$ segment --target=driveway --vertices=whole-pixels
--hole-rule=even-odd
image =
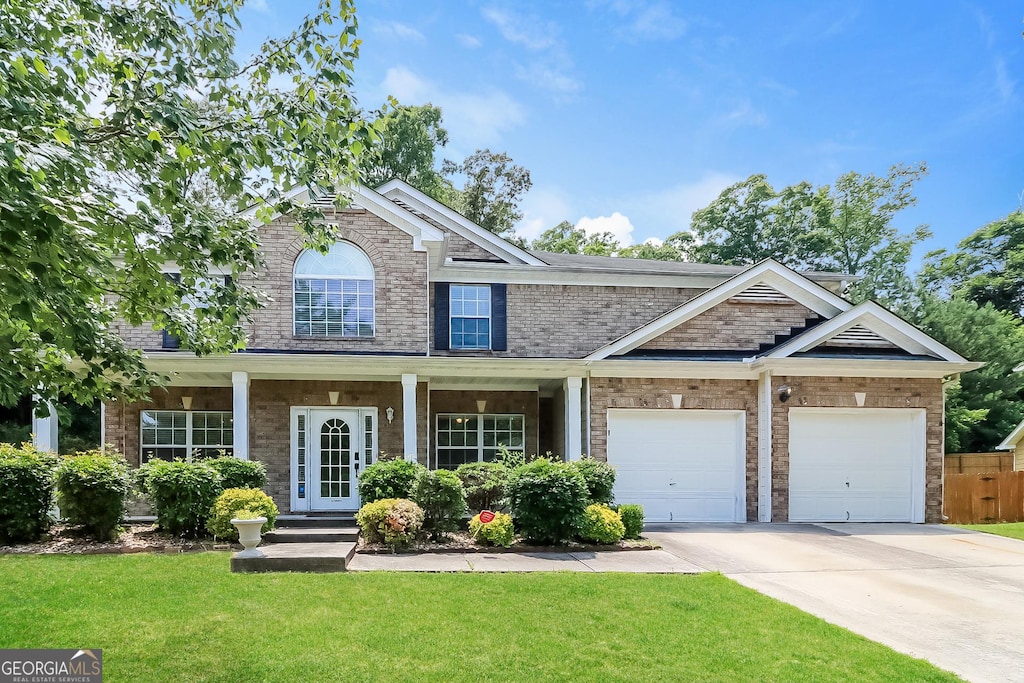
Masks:
[[[825,525],[797,524],[687,524],[648,527],[645,535],[662,544],[666,551],[708,570],[719,571],[738,582],[905,653],[927,660],[972,681],[1024,681],[1024,542],[950,527],[903,524],[847,524]]]

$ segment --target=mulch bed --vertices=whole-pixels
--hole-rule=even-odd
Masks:
[[[529,545],[519,540],[509,548],[485,546],[476,543],[467,532],[458,531],[448,534],[444,540],[438,542],[423,540],[418,540],[398,552],[407,553],[553,553],[607,551],[632,551],[661,549],[661,545],[645,539],[620,541],[619,543],[607,545],[593,545],[574,542],[560,546],[541,546]],[[366,554],[391,554],[396,552],[389,547],[379,543],[367,543],[361,535],[355,552]]]
[[[153,524],[147,525],[129,525],[113,542],[99,542],[83,537],[73,528],[63,525],[54,525],[45,539],[32,543],[4,546],[0,544],[0,555],[9,554],[124,554],[144,552],[171,553],[196,552],[211,550],[227,550],[236,547],[226,543],[215,543],[208,539],[184,539],[157,530]]]

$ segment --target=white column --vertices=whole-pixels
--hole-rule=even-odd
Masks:
[[[401,379],[403,390],[403,434],[404,458],[409,461],[416,462],[418,449],[417,432],[417,374],[402,374]]]
[[[773,399],[771,371],[764,371],[758,377],[758,522],[771,522],[772,518],[772,397]]]
[[[232,407],[233,413],[233,447],[234,457],[245,460],[249,460],[249,396],[250,380],[247,372],[235,371],[232,375],[233,399]]]
[[[58,448],[58,421],[56,409],[52,403],[46,402],[47,413],[46,417],[38,417],[35,411],[40,400],[38,396],[33,396],[34,400],[32,420],[32,431],[33,445],[37,450],[57,452]]]
[[[582,377],[567,377],[564,384],[565,402],[565,456],[568,461],[578,460],[582,454]]]

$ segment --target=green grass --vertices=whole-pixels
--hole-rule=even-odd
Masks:
[[[971,525],[956,525],[962,528],[984,532],[1022,540],[1024,540],[1024,522],[1017,522],[1015,523],[977,524]]]
[[[549,573],[519,574],[230,574],[226,552],[183,555],[67,556],[0,556],[0,647],[103,648],[105,681],[570,681],[951,681],[956,677],[743,587],[717,574],[695,576]]]

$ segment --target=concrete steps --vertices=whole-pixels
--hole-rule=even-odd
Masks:
[[[285,528],[277,528],[271,532],[264,534],[263,539],[264,543],[276,544],[285,543],[298,543],[309,544],[343,542],[356,542],[360,529],[353,527],[287,527]]]
[[[231,571],[241,573],[282,572],[308,572],[321,573],[346,571],[348,565],[355,553],[356,542],[330,542],[328,543],[277,543],[259,547],[263,557],[239,557],[240,553],[236,553],[231,559]]]

